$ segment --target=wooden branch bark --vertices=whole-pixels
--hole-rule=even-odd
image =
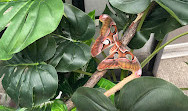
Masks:
[[[134,36],[136,32],[138,25],[139,24],[142,17],[144,13],[142,12],[143,13],[139,13],[136,19],[134,20],[126,31],[121,39],[122,44],[125,48],[127,46],[130,41]]]

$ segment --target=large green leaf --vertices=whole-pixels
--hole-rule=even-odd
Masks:
[[[128,45],[131,49],[138,49],[144,46],[145,44],[149,38],[151,33],[155,33],[154,34],[155,39],[159,41],[163,40],[163,39],[167,33],[176,29],[180,27],[181,25],[169,14],[163,9],[161,7],[157,7],[157,8],[153,10],[151,14],[149,15],[148,16],[144,22],[142,27],[140,31],[137,31],[133,39],[132,39]]]
[[[14,55],[13,58],[7,61],[1,61],[0,74],[4,74],[4,77],[2,83],[5,90],[13,100],[19,104],[21,106],[28,107],[32,107],[33,105],[37,105],[47,101],[52,97],[53,97],[57,89],[58,84],[57,73],[54,67],[50,65],[43,63],[43,61],[45,61],[49,59],[54,55],[56,46],[55,41],[53,38],[48,37],[44,37],[30,45],[27,48],[20,52]]]
[[[2,31],[7,25],[7,28],[1,38],[0,43],[0,60],[6,60],[11,58],[13,54],[18,52],[20,51],[38,39],[54,31],[57,27],[62,17],[64,9],[62,0],[28,0],[22,1],[24,0],[20,0],[18,1],[4,2],[0,2],[0,31]]]
[[[42,103],[47,101],[54,96],[58,86],[58,77],[56,71],[54,67],[50,65],[41,64],[39,65],[20,65],[16,66],[14,65],[10,65],[4,66],[4,67],[1,71],[2,74],[4,74],[4,77],[2,81],[3,86],[7,94],[17,103],[21,106],[24,107],[30,107],[41,104]]]
[[[63,29],[64,29],[66,33],[69,33],[69,36],[68,37],[75,40],[80,40],[82,41],[91,39],[94,36],[95,32],[95,25],[93,20],[85,13],[79,9],[69,4],[66,4],[64,5],[65,9],[65,17],[67,17],[63,19],[61,24]]]
[[[49,63],[53,65],[53,66],[57,68],[55,69],[59,72],[69,72],[78,69],[82,67],[89,61],[91,57],[90,52],[90,47],[87,45],[80,42],[73,42],[68,40],[62,39],[61,38],[61,42],[58,45],[57,50],[54,57],[53,57]]]
[[[187,111],[188,107],[188,98],[180,89],[168,82],[164,80],[158,78],[150,77],[142,77],[129,82],[129,83],[124,86],[120,91],[119,97],[119,101],[120,111]]]
[[[54,57],[50,60],[50,64],[52,64],[56,68],[58,72],[69,72],[75,70],[76,70],[82,67],[90,60],[91,56],[90,51],[90,47],[82,42],[83,41],[91,39],[94,35],[95,31],[95,26],[94,22],[87,14],[73,6],[68,4],[65,4],[65,15],[62,20],[61,23],[55,33],[58,33],[54,35],[53,35],[56,39],[58,45],[57,50]],[[59,34],[61,35],[56,35]]]
[[[117,111],[117,110],[110,100],[110,99],[107,98],[104,94],[100,92],[95,89],[85,87],[82,87],[78,88],[76,92],[73,95],[71,99],[72,100],[79,111]]]
[[[150,4],[150,0],[109,0],[110,4],[116,8],[124,12],[134,14],[140,13],[144,11],[149,5]]]
[[[186,0],[154,0],[167,11],[178,21],[183,25],[187,25],[188,23],[188,10],[187,12],[188,8],[188,1]]]
[[[54,38],[52,38],[48,36],[44,37],[38,40],[24,49],[24,50],[16,54],[12,57],[13,58],[7,61],[3,61],[3,64],[8,65],[23,65],[30,64],[28,65],[34,64],[38,64],[38,63],[46,61],[50,59],[55,54],[56,48],[56,44]]]
[[[11,64],[15,64],[30,63],[38,63],[46,61],[53,57],[54,53],[55,55],[56,47],[56,43],[54,39],[54,38],[47,36],[45,37],[44,37],[38,40],[27,47],[22,51],[19,53],[15,54],[11,60],[9,60],[7,61]]]

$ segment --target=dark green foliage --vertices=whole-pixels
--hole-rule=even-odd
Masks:
[[[100,92],[95,89],[93,89],[85,87],[82,87],[77,89],[76,94],[75,92],[71,99],[74,103],[76,106],[78,110],[83,111],[117,111],[117,110],[110,100],[111,99],[109,99],[103,95],[104,94]]]
[[[115,96],[115,100],[117,108],[121,111],[186,111],[188,108],[188,98],[180,89],[168,82],[161,79],[156,78],[152,77],[140,77],[142,78],[135,79],[126,84]],[[72,99],[72,100],[76,106],[80,111],[98,111],[96,110],[105,111],[116,111],[116,110],[115,106],[110,103],[108,98],[101,93],[94,89],[81,87],[83,88],[78,88],[78,90],[73,94]]]
[[[157,6],[147,17],[144,22],[142,27],[140,31],[137,31],[135,35],[128,45],[131,49],[138,49],[144,46],[144,45],[148,40],[150,36],[151,33],[155,33],[154,34],[155,39],[159,41],[163,40],[163,39],[167,33],[176,29],[180,27],[181,25],[169,14],[163,9],[161,7]]]

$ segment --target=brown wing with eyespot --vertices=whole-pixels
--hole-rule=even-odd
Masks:
[[[131,52],[127,51],[124,53],[118,49],[116,51],[107,57],[98,65],[97,69],[100,71],[107,69],[116,69],[120,68],[125,70],[129,70],[134,72],[139,70],[140,68],[141,70],[141,67],[136,57],[134,57],[134,56]],[[128,53],[131,57],[131,60],[127,57]],[[117,56],[119,57],[115,57],[115,54],[119,55]]]
[[[115,44],[114,38],[113,38],[115,34],[118,35],[117,33],[117,29],[116,25],[106,25],[106,23],[105,21],[101,29],[100,35],[96,40],[94,44],[92,46],[91,51],[91,55],[94,57],[101,53],[102,51],[111,46]]]

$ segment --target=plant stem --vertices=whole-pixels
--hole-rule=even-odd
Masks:
[[[128,72],[130,71],[121,69],[120,81],[121,80],[122,80],[126,77],[128,76]]]
[[[74,72],[87,75],[90,76],[92,76],[92,73],[87,72],[80,70],[74,70],[76,71],[72,71]]]
[[[188,90],[188,88],[179,88],[182,90]]]
[[[114,70],[111,70],[112,76],[114,82],[117,82],[117,80]]]
[[[184,32],[186,33],[183,33],[173,38],[160,47],[158,48],[149,56],[141,63],[141,67],[143,68],[156,54],[167,45],[174,41],[175,40],[187,34],[188,34],[188,32]]]
[[[134,49],[130,49],[130,52],[133,53]]]
[[[94,57],[93,58],[96,62],[98,64],[101,62],[98,58]]]
[[[102,54],[105,59],[107,56],[103,50],[102,53]]]
[[[108,80],[112,81],[111,77],[108,72],[107,75]]]
[[[152,5],[151,3],[144,12],[144,13],[139,24],[138,23],[137,31],[140,31],[146,17],[147,17],[148,13],[149,12]]]
[[[29,63],[27,64],[9,64],[5,66],[35,66],[40,64],[38,63]]]

